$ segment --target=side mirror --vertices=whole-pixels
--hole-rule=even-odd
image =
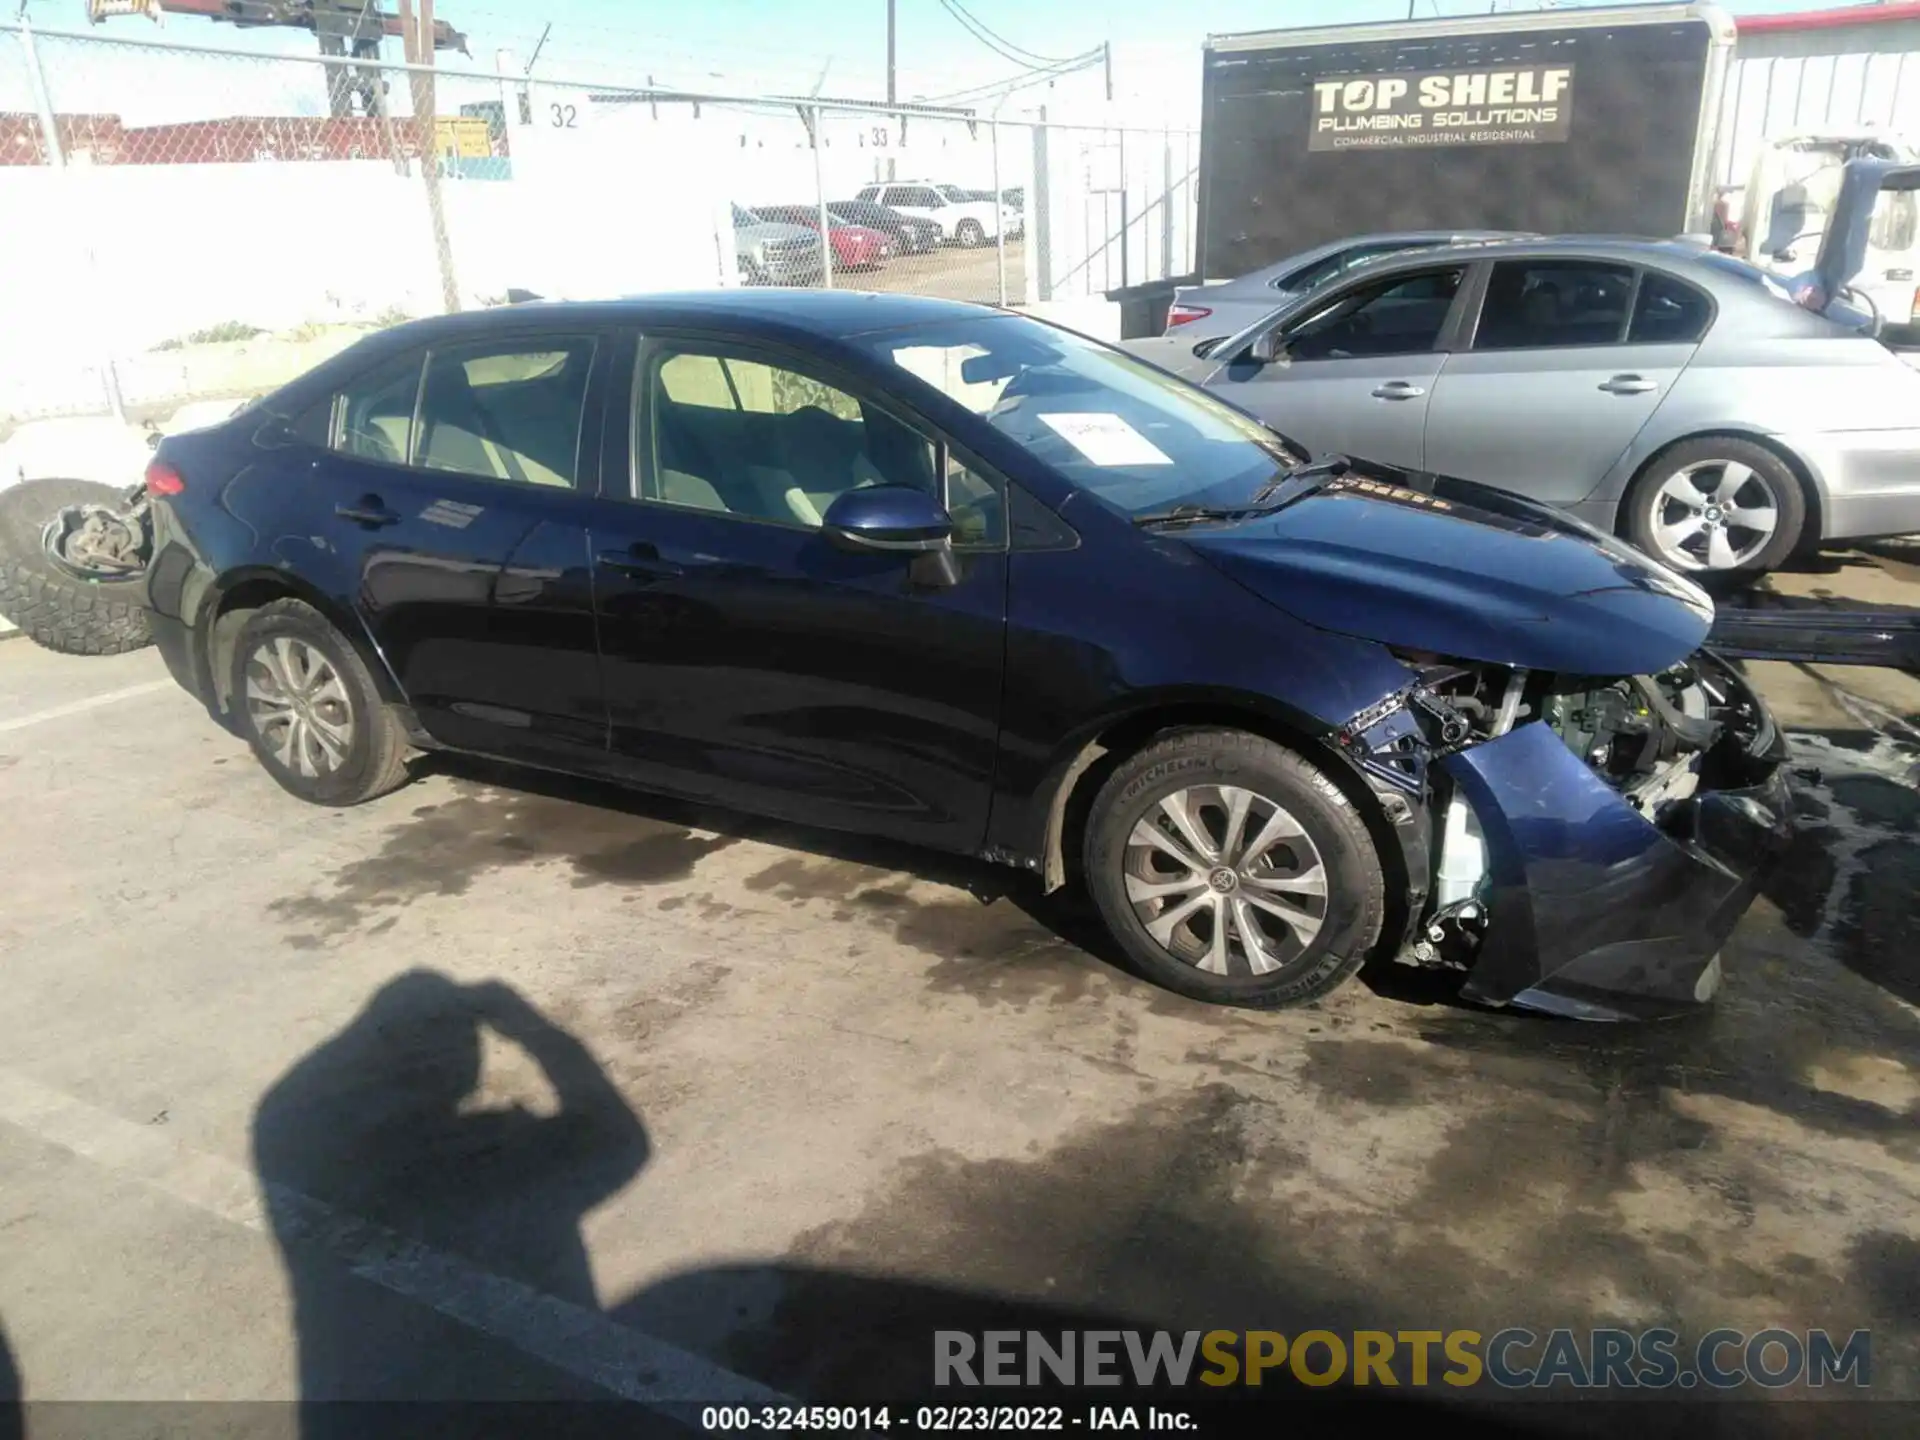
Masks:
[[[942,550],[948,547],[952,532],[952,518],[930,494],[909,487],[881,485],[847,491],[834,501],[823,518],[823,533],[828,542],[850,552],[889,552],[903,554],[923,554]]]
[[[1255,338],[1244,353],[1243,359],[1262,365],[1276,363],[1288,359],[1288,341],[1279,329],[1275,328],[1264,332]]]

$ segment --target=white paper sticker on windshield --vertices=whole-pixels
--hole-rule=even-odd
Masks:
[[[1172,459],[1122,418],[1116,414],[1075,412],[1039,415],[1040,419],[1063,438],[1091,464],[1106,467],[1172,464]]]

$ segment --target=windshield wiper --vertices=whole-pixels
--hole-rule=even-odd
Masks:
[[[1207,506],[1189,503],[1134,517],[1133,524],[1143,528],[1215,521],[1232,521],[1274,513],[1322,489],[1351,469],[1351,463],[1344,455],[1300,466],[1267,482],[1246,502],[1230,506]]]
[[[1267,482],[1250,498],[1249,505],[1259,506],[1300,482],[1308,482],[1292,490],[1272,507],[1276,509],[1320,490],[1329,482],[1346,474],[1351,468],[1351,462],[1346,456],[1333,456],[1321,461],[1299,466]]]

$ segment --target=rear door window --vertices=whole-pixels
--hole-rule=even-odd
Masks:
[[[518,338],[505,344],[466,346],[433,351],[428,358],[412,439],[413,463],[421,468],[452,471],[489,479],[570,489],[577,484],[582,420],[594,346],[592,337],[542,337],[536,340]]]
[[[1630,266],[1587,260],[1514,260],[1493,265],[1474,345],[1475,350],[1551,348],[1619,343],[1625,338],[1634,273]]]

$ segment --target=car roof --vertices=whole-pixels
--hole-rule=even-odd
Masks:
[[[534,301],[417,320],[383,333],[408,336],[408,343],[426,343],[473,334],[491,334],[509,326],[651,324],[655,325],[721,323],[731,326],[762,326],[837,340],[890,329],[979,319],[1003,313],[989,306],[923,296],[834,289],[744,287],[728,289],[640,294],[601,301]]]
[[[1527,237],[1467,239],[1410,253],[1386,255],[1363,263],[1368,273],[1382,273],[1395,268],[1421,268],[1450,259],[1595,259],[1631,265],[1656,264],[1711,271],[1713,267],[1700,265],[1701,258],[1714,252],[1701,245],[1682,241],[1626,236],[1588,235],[1563,235]]]
[[[1243,274],[1238,280],[1264,280],[1359,246],[1402,244],[1429,247],[1456,241],[1473,241],[1528,237],[1534,232],[1442,228],[1436,229],[1367,233],[1340,237],[1297,252]]]

